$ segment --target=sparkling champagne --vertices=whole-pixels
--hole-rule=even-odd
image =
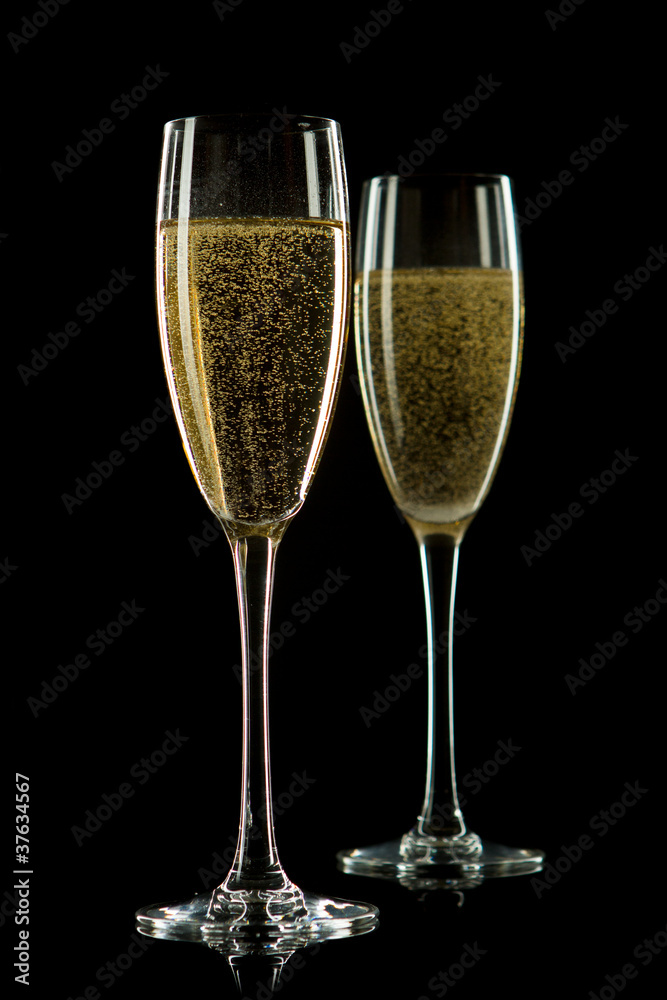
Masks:
[[[161,331],[170,367],[167,373],[191,468],[212,511],[225,520],[246,524],[249,533],[263,533],[266,527],[292,516],[302,504],[322,450],[337,388],[339,365],[345,345],[348,284],[347,237],[343,223],[319,220],[207,218],[165,221],[158,230],[158,294]]]
[[[360,337],[359,361],[366,407],[377,456],[390,491],[399,509],[410,518],[428,524],[454,524],[472,515],[481,505],[497,466],[511,415],[519,370],[521,347],[520,291],[511,270],[474,268],[418,268],[369,271],[355,282],[355,308]]]

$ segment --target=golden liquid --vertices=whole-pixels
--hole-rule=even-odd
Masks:
[[[359,277],[355,284],[355,306],[359,359],[366,410],[378,459],[394,500],[403,513],[417,521],[434,524],[454,524],[472,515],[479,508],[495,472],[511,415],[518,374],[521,349],[520,308],[511,270],[421,268],[373,271]]]
[[[336,392],[346,337],[347,275],[347,235],[344,224],[322,220],[232,219],[170,220],[161,224],[158,234],[159,307],[165,364],[187,454],[196,479],[211,509],[221,518],[257,527],[269,525],[293,515],[303,502],[323,446]]]

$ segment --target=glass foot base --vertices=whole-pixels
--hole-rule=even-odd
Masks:
[[[410,888],[469,888],[479,884],[487,878],[527,874],[541,870],[545,855],[539,850],[511,848],[480,839],[475,833],[468,833],[460,837],[446,838],[418,836],[412,831],[399,839],[368,847],[339,852],[337,856],[339,868],[346,873],[385,878],[396,879]]]
[[[377,923],[378,911],[373,905],[334,898],[323,897],[296,888],[281,890],[260,890],[231,892],[219,887],[212,892],[199,894],[189,901],[151,905],[136,911],[137,929],[144,935],[161,939],[203,943],[219,950],[228,950],[243,954],[259,954],[292,950],[325,940],[364,934],[374,929]]]

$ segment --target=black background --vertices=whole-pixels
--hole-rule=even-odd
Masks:
[[[665,929],[659,735],[663,727],[664,607],[635,632],[623,618],[655,595],[667,572],[663,528],[664,324],[659,271],[625,298],[614,285],[641,267],[665,238],[659,27],[639,4],[614,12],[602,2],[571,3],[552,24],[541,5],[404,3],[381,31],[358,35],[382,4],[297,5],[246,0],[218,12],[211,3],[84,5],[73,0],[36,30],[26,22],[42,9],[28,2],[5,8],[2,260],[5,281],[3,399],[5,463],[2,602],[6,667],[14,695],[15,734],[6,745],[2,934],[10,951],[18,937],[11,915],[13,771],[29,775],[31,787],[30,989],[38,997],[173,995],[234,996],[232,977],[222,958],[196,946],[152,942],[117,975],[107,967],[131,947],[134,909],[149,902],[192,895],[233,840],[238,820],[241,691],[232,669],[240,655],[232,561],[225,539],[195,545],[212,519],[188,470],[173,418],[153,425],[138,445],[128,442],[166,396],[154,308],[152,230],[163,122],[182,116],[247,108],[331,116],[342,123],[354,230],[362,180],[396,168],[437,127],[448,132],[423,169],[504,172],[514,177],[519,214],[567,168],[574,181],[522,227],[527,313],[524,367],[512,429],[496,482],[462,549],[456,607],[472,621],[455,648],[459,775],[491,761],[501,739],[522,748],[465,806],[470,827],[504,843],[544,847],[552,864],[586,832],[595,846],[548,888],[525,878],[492,881],[464,895],[416,895],[392,883],[343,876],[335,867],[335,850],[398,836],[411,825],[422,801],[426,688],[423,676],[376,718],[361,715],[412,662],[423,667],[424,620],[417,547],[391,505],[368,440],[350,349],[336,418],[316,481],[279,554],[272,622],[295,627],[272,657],[272,748],[275,797],[303,772],[313,783],[276,818],[282,862],[300,886],[378,903],[382,924],[372,935],[306,952],[283,994],[442,997],[436,978],[474,944],[485,954],[448,992],[456,996],[614,995],[628,961],[638,973],[623,986],[626,997],[653,997],[667,967],[664,953],[644,965],[634,948]],[[564,680],[621,628],[629,641],[573,695]],[[577,500],[584,513],[530,564],[520,550]],[[619,310],[563,362],[555,349],[610,297]],[[72,829],[128,781],[134,795],[79,845]],[[133,600],[142,612],[99,657],[85,643]],[[59,179],[53,165],[106,117],[115,129]],[[124,460],[86,499],[68,508],[63,498],[116,450]],[[114,269],[133,278],[89,324],[76,306],[107,287]],[[495,91],[454,131],[442,117],[491,75]],[[590,822],[620,799],[627,781],[645,791],[603,837]],[[590,504],[579,491],[611,466],[617,449],[634,457],[626,471]],[[132,767],[161,748],[168,730],[188,738],[143,784]],[[29,705],[82,652],[91,663],[47,706]],[[583,171],[569,157],[601,135],[608,117],[625,127]],[[33,375],[22,369],[72,320],[82,331]],[[164,80],[122,118],[111,106],[142,83],[148,67],[159,68]],[[293,608],[320,589],[330,570],[346,579],[307,622]],[[262,1000],[264,992],[251,980],[244,993]]]

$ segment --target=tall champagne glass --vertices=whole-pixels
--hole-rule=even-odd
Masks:
[[[345,345],[349,291],[349,235],[346,178],[339,125],[332,120],[283,114],[191,117],[165,125],[157,215],[157,297],[163,355],[170,392],[187,457],[202,494],[224,529],[233,553],[242,636],[243,744],[240,827],[234,861],[221,886],[185,902],[150,906],[137,912],[139,930],[151,936],[204,941],[214,946],[265,946],[284,951],[316,940],[372,930],[378,912],[373,906],[315,896],[296,887],[282,868],[276,848],[272,816],[268,708],[268,636],[275,556],[281,537],[303,503],[320,457],[333,411]]]
[[[414,827],[400,839],[339,854],[339,863],[346,872],[395,877],[422,884],[463,880],[537,870],[543,859],[541,852],[492,844],[467,830],[458,801],[454,759],[452,649],[455,580],[460,542],[491,486],[508,430],[518,381],[522,342],[522,274],[509,177],[496,175],[449,175],[402,178],[387,175],[367,181],[363,190],[355,285],[356,346],[365,410],[379,464],[392,497],[414,533],[420,552],[427,614],[429,698],[426,786],[421,812]]]

